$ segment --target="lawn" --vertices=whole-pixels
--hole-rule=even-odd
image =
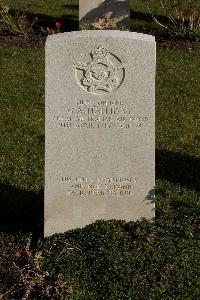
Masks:
[[[26,299],[113,300],[195,300],[200,298],[200,146],[199,118],[200,112],[200,52],[196,51],[171,50],[157,49],[156,102],[156,220],[153,224],[146,221],[126,223],[122,221],[99,221],[84,228],[43,239],[44,163],[44,48],[0,47],[1,72],[0,126],[1,143],[0,148],[0,194],[1,208],[0,212],[1,228],[0,240],[1,266],[0,299],[21,299],[29,289],[32,293]],[[22,9],[25,3],[30,3],[29,13],[56,19],[64,16],[72,21],[77,19],[77,1],[67,1],[61,0],[57,3],[49,0],[33,1],[10,1],[13,9]],[[131,1],[131,6],[138,15],[133,26],[152,26],[140,1]],[[154,2],[156,13],[161,15],[156,2]],[[29,246],[30,239],[29,231],[34,235]],[[1,298],[2,294],[10,290],[8,294]],[[9,289],[16,284],[15,289]]]
[[[71,15],[78,16],[78,9],[79,1],[69,0],[60,0],[56,2],[57,1],[47,0],[18,0],[17,2],[14,0],[8,0],[7,2],[9,6],[13,9],[17,9],[22,10],[26,7],[28,11],[32,13],[37,14],[60,17],[60,16],[67,15]]]
[[[14,9],[21,9],[27,8],[27,10],[33,13],[38,14],[45,14],[50,16],[54,16],[58,17],[59,16],[72,14],[76,16],[78,16],[78,11],[79,1],[75,0],[60,0],[56,2],[51,0],[18,0],[17,2],[14,0],[6,0],[9,6]],[[130,0],[130,7],[132,11],[143,14],[148,14],[148,10],[145,1],[137,0]],[[164,16],[166,14],[165,13],[161,5],[160,0],[150,0],[149,5],[152,9],[155,14],[158,15]],[[197,7],[200,7],[200,2],[196,0]]]
[[[62,236],[44,240],[42,246],[44,259],[43,268],[51,269],[50,281],[55,279],[58,273],[63,275],[65,280],[69,281],[75,290],[70,299],[196,299],[200,287],[200,283],[196,273],[200,271],[200,238],[199,234],[200,222],[200,209],[199,158],[200,152],[199,145],[200,137],[198,127],[198,118],[200,111],[200,83],[198,71],[200,67],[200,53],[186,53],[182,51],[158,50],[157,57],[156,102],[156,223],[151,225],[145,222],[127,225],[119,222],[101,222]],[[44,49],[0,48],[0,54],[2,63],[1,68],[2,83],[1,88],[2,99],[0,112],[1,116],[0,120],[1,148],[0,154],[1,172],[1,231],[21,230],[41,235],[42,229],[44,170]],[[63,257],[59,255],[61,239],[65,243],[72,243],[81,248],[82,254],[63,248]],[[110,269],[103,264],[102,257],[110,264]],[[49,264],[56,257],[57,264]],[[101,290],[101,284],[110,286]],[[125,276],[130,276],[129,281],[125,283]],[[87,286],[82,280],[86,277]],[[178,296],[173,298],[173,293]],[[52,245],[56,245],[53,251]],[[170,271],[164,270],[169,267]]]

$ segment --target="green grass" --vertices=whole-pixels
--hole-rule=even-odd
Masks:
[[[199,237],[200,221],[200,191],[199,174],[200,158],[198,117],[200,113],[200,82],[199,78],[200,58],[200,53],[186,53],[182,51],[158,50],[157,57],[156,102],[156,224],[141,222],[127,224],[120,222],[98,222],[83,229],[69,232],[64,235],[57,235],[42,241],[40,247],[43,253],[42,269],[51,272],[46,281],[52,285],[60,273],[68,285],[67,292],[70,300],[81,299],[114,300],[123,299],[156,299],[173,300],[198,299],[200,287],[198,276],[200,269],[200,241]],[[15,230],[30,231],[41,234],[43,214],[44,156],[44,49],[0,48],[1,63],[1,77],[5,79],[1,82],[0,123],[1,146],[0,157],[0,169],[1,183],[0,187],[1,207],[1,229],[5,231]],[[11,283],[19,280],[19,276],[16,270],[10,274],[8,268],[17,248],[5,250],[6,245],[3,241],[3,245],[5,252],[3,275],[3,289],[12,285]],[[71,244],[76,246],[75,250],[68,249]]]
[[[71,15],[78,16],[78,5],[79,1],[73,0],[61,0],[57,1],[49,0],[17,0],[19,1],[11,0],[7,0],[8,5],[13,9],[17,9],[22,10],[26,7],[29,12],[36,14],[42,14],[50,16],[54,16],[59,17],[63,15]]]
[[[0,48],[0,54],[2,63],[1,68],[1,78],[4,78],[1,83],[0,123],[1,139],[1,158],[0,162],[1,170],[1,182],[9,184],[13,186],[24,190],[38,190],[42,188],[43,184],[43,177],[44,155],[43,151],[44,137],[44,63],[43,50],[37,50],[14,48]]]
[[[0,129],[1,142],[0,147],[0,199],[1,203],[0,216],[1,223],[0,229],[9,233],[0,235],[1,273],[0,293],[9,290],[12,285],[17,284],[15,293],[10,295],[10,299],[22,299],[28,287],[20,278],[19,270],[15,265],[25,268],[26,264],[38,274],[44,275],[45,280],[34,287],[33,299],[57,299],[62,299],[61,294],[65,293],[65,298],[71,300],[187,300],[195,300],[200,298],[200,282],[199,278],[200,268],[200,146],[199,120],[200,110],[200,53],[169,50],[157,50],[156,103],[156,222],[151,224],[147,222],[126,223],[119,221],[101,221],[80,229],[41,240],[38,245],[33,239],[31,256],[27,256],[26,247],[25,232],[33,232],[34,236],[42,235],[43,225],[44,145],[44,49],[5,48],[0,48],[1,74]],[[77,1],[15,1],[9,0],[13,8],[21,9],[28,2],[33,5],[28,10],[32,13],[50,17],[44,20],[70,15],[77,19],[77,6]],[[132,25],[140,28],[153,26],[141,1],[132,1],[131,5],[135,12],[132,16]],[[34,264],[34,257],[42,251],[42,259],[40,263],[42,269],[39,273]],[[155,0],[155,10],[158,15],[163,15]],[[23,231],[22,235],[11,235],[10,231]],[[61,289],[63,281],[65,282],[65,292]],[[51,285],[50,296],[46,295]],[[65,9],[62,5],[69,5]],[[62,275],[59,282],[58,275]],[[20,283],[22,289],[18,289]],[[16,253],[20,253],[16,258]]]
[[[181,153],[182,154],[193,156],[197,156],[200,154],[199,143],[199,129],[198,118],[200,110],[200,93],[199,76],[198,74],[200,66],[200,53],[185,53],[182,51],[164,51],[158,56],[157,65],[157,87],[156,91],[157,103],[157,122],[156,126],[157,130],[157,147]]]
[[[75,0],[60,0],[56,2],[51,0],[18,0],[17,2],[14,0],[6,0],[9,6],[14,9],[23,9],[27,7],[30,12],[42,14],[46,14],[54,16],[59,16],[76,12],[76,15],[78,15],[78,9],[79,1]],[[130,7],[132,10],[146,14],[148,11],[145,1],[137,0],[131,0],[130,3]],[[150,0],[149,2],[152,9],[155,14],[164,16],[164,13],[163,8],[162,8],[159,0]],[[198,6],[200,6],[200,2],[199,4],[196,0]]]

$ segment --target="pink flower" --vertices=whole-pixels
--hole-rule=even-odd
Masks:
[[[56,23],[56,27],[59,28],[61,27],[61,24],[58,20]]]

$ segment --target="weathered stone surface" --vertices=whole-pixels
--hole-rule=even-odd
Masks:
[[[129,32],[111,31],[81,31],[54,35],[48,37],[46,45],[46,106],[45,120],[46,126],[45,141],[45,235],[50,235],[57,232],[63,232],[67,230],[82,227],[99,219],[110,219],[137,220],[142,218],[153,219],[154,213],[153,193],[154,187],[154,151],[155,147],[154,126],[155,70],[155,42],[152,36]]]
[[[114,20],[114,21],[113,25],[128,28],[129,26],[129,19],[130,13],[129,0],[79,0],[79,19],[80,23],[89,23],[93,24],[95,23],[100,19],[101,19],[105,18]]]

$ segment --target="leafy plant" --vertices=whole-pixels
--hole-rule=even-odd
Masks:
[[[22,12],[15,11],[14,17],[10,12],[10,9],[6,2],[5,2],[2,0],[0,0],[0,24],[2,24],[5,29],[7,29],[14,34],[15,34],[24,38],[25,39],[26,39],[30,36],[29,35],[33,28],[33,25],[37,22],[37,18],[33,18],[35,19],[31,22],[27,19],[26,10],[25,10]]]
[[[104,19],[100,19],[96,22],[95,23],[95,28],[100,29],[111,29],[113,26],[113,20],[108,18],[102,18]]]
[[[164,11],[166,16],[168,20],[168,24],[164,24],[160,21],[158,19],[153,12],[151,5],[149,0],[146,0],[146,5],[148,10],[151,14],[154,22],[166,29],[172,31],[176,33],[187,35],[191,35],[191,36],[196,34],[199,35],[200,31],[200,13],[198,10],[195,0],[159,0],[161,6]]]
[[[41,28],[42,32],[47,33],[49,35],[60,33],[60,28],[62,24],[58,21],[56,21],[55,25],[56,29],[53,29],[49,27],[43,28]]]
[[[80,25],[80,30],[127,30],[127,28],[117,23],[116,20],[107,18],[101,18],[103,19],[98,19],[94,22],[96,23],[83,23],[83,21]]]
[[[80,23],[79,28],[81,30],[94,30],[95,28],[93,24],[85,22],[81,22],[83,23]]]

